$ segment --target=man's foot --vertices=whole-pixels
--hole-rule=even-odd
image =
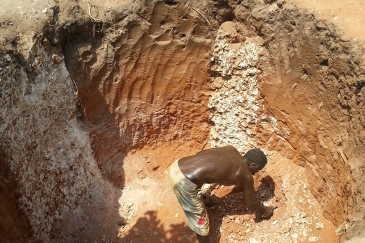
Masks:
[[[207,196],[203,195],[203,197],[204,203],[206,207],[212,207],[219,204],[219,200],[218,199],[215,195],[211,196]]]

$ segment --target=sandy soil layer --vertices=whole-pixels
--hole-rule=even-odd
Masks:
[[[303,1],[297,0],[289,0],[293,3],[299,7],[313,12],[317,16],[322,19],[324,19],[333,22],[349,40],[364,42],[365,36],[363,32],[358,30],[363,29],[365,22],[365,18],[364,14],[365,8],[365,3],[360,1],[355,0],[351,0],[344,2],[338,1],[320,0],[314,1],[316,2],[304,0]]]

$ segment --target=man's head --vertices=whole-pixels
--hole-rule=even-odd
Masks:
[[[247,163],[251,172],[253,175],[257,172],[261,170],[267,163],[267,158],[265,154],[259,149],[252,149],[248,151],[247,151],[243,157],[244,159]]]

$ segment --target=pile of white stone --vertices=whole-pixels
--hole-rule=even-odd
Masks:
[[[223,30],[219,30],[215,42],[215,46],[213,54],[211,58],[212,65],[211,70],[214,75],[212,79],[214,89],[211,96],[208,106],[211,110],[210,119],[214,124],[211,129],[210,142],[212,147],[215,147],[230,144],[236,147],[241,152],[255,146],[254,130],[257,117],[256,113],[259,107],[257,100],[259,93],[257,82],[257,76],[261,70],[256,67],[262,47],[250,42],[248,38],[244,43],[229,43],[226,37],[227,33]]]

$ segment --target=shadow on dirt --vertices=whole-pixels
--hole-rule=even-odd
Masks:
[[[183,223],[178,224],[166,225],[157,217],[157,211],[147,211],[144,216],[139,218],[135,225],[130,229],[128,230],[128,234],[125,235],[116,242],[122,242],[145,243],[147,242],[152,243],[164,243],[171,242],[178,243],[193,242],[196,237],[194,233]],[[171,228],[169,230],[165,230],[165,227]]]
[[[90,36],[92,24],[85,25],[70,25],[70,37],[62,48],[67,69],[75,86],[78,97],[77,104],[78,109],[77,115],[80,126],[88,132],[94,157],[101,174],[106,183],[95,184],[78,204],[76,210],[67,218],[60,221],[54,229],[66,229],[67,233],[52,232],[52,237],[57,241],[71,242],[94,241],[100,238],[104,241],[112,241],[119,224],[125,220],[122,216],[118,217],[120,206],[118,200],[121,196],[121,190],[116,190],[107,183],[111,184],[118,189],[123,189],[125,182],[124,162],[125,156],[132,146],[132,135],[130,131],[121,132],[114,108],[110,110],[111,105],[105,91],[110,89],[111,84],[115,75],[109,62],[98,62],[98,55],[97,51],[102,45],[102,37],[98,35]],[[93,66],[98,72],[91,72]]]
[[[128,229],[128,233],[118,240],[118,242],[127,242],[140,243],[145,242],[156,243],[175,242],[173,243],[192,242],[197,242],[195,233],[187,227],[186,223],[166,225],[157,217],[157,211],[147,211],[143,217],[139,218],[136,224],[132,228]],[[207,208],[210,221],[210,243],[219,243],[220,241],[223,221],[234,221],[238,215],[251,215],[254,213],[247,209],[244,197],[243,186],[236,186],[228,194],[222,197],[218,198],[220,204]],[[260,179],[260,184],[256,191],[255,196],[256,200],[261,202],[266,201],[274,197],[275,184],[270,176],[266,176]],[[254,222],[259,222],[263,220],[257,214]],[[214,196],[214,193],[208,191],[212,196]],[[215,188],[214,184],[211,188]],[[170,228],[167,230],[164,228]]]

